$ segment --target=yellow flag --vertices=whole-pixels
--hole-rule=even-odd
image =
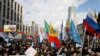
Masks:
[[[66,26],[68,28],[70,28],[70,19],[67,19]]]
[[[51,24],[50,25],[50,33],[48,33],[52,36],[58,36],[57,30],[56,32]]]

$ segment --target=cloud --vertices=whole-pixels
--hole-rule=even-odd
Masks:
[[[31,23],[29,22],[34,21],[40,26],[43,27],[44,25],[44,20],[46,20],[49,24],[50,22],[56,26],[57,26],[61,23],[58,22],[62,22],[62,20],[66,21],[67,20],[68,8],[70,6],[75,5],[73,6],[77,7],[82,4],[86,2],[88,0],[15,0],[22,5],[23,5],[23,9],[24,7],[23,12],[23,19],[24,17],[23,22],[25,24]],[[27,13],[28,12],[30,13]]]
[[[87,15],[87,12],[82,12],[75,14],[77,15],[75,19],[74,19],[77,25],[78,24],[79,24],[83,22],[83,19],[85,19]]]

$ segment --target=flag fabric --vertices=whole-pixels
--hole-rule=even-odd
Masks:
[[[68,33],[70,30],[70,19],[67,19],[66,25],[66,29]]]
[[[39,32],[37,32],[36,31],[35,36],[39,43],[40,43],[40,39]],[[39,30],[39,29],[38,28],[38,30]]]
[[[100,33],[100,29],[98,25],[93,19],[88,16],[87,16],[86,20],[92,28],[98,32],[99,31]]]
[[[88,15],[91,19],[97,23],[97,20],[95,16],[96,13],[92,12],[89,12]]]
[[[35,56],[37,52],[32,46],[30,47],[25,51],[25,55],[28,56]]]
[[[60,36],[60,40],[63,40],[63,22],[62,20],[61,29]]]
[[[95,34],[93,33],[97,33],[95,31],[89,24],[86,20],[83,20],[83,27],[86,28],[86,34],[93,35]]]
[[[14,35],[13,37],[11,33],[9,33],[8,36],[9,38],[14,39]]]
[[[45,30],[48,35],[49,32],[49,25],[44,19],[45,25]]]
[[[93,38],[92,42],[96,43],[97,42],[97,38],[94,34],[94,38]]]
[[[100,29],[100,13],[98,13],[98,16],[97,21]],[[97,37],[100,37],[100,34],[98,34]]]
[[[39,36],[38,32],[35,32],[35,38],[38,38]]]
[[[99,12],[97,20],[99,26],[100,28],[100,14]]]
[[[90,34],[94,36],[96,34],[99,38],[100,36],[100,28],[98,24],[94,19],[93,16],[91,18],[88,14],[86,18],[83,22],[83,27],[85,28],[86,26],[86,31],[90,33]]]
[[[56,46],[54,42],[51,42],[51,46],[53,47],[57,47]]]
[[[81,44],[82,42],[82,41],[78,32],[73,21],[71,20],[70,28],[72,39],[73,40],[77,43]]]
[[[97,21],[98,17],[98,16],[95,12],[95,17]]]
[[[44,38],[43,37],[43,33],[41,28],[39,28],[39,41],[40,39],[39,43],[40,41],[41,43]]]
[[[55,44],[56,48],[59,48],[60,46],[60,40],[58,38],[58,32],[54,30],[53,26],[50,24],[50,29],[48,41],[53,42]]]
[[[66,31],[69,36],[70,34],[70,19],[68,18],[66,22]]]
[[[82,45],[81,44],[77,44],[76,42],[76,47],[82,47]]]
[[[8,43],[9,42],[9,38],[7,34],[3,32],[0,32],[0,38],[1,36],[4,40],[5,41]]]

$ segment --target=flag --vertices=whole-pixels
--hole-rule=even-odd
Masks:
[[[87,16],[86,20],[93,29],[98,32],[99,31],[100,33],[100,29],[98,25],[93,19],[88,16]]]
[[[95,11],[95,16],[93,16],[97,19],[96,20],[98,19],[98,16]]]
[[[94,34],[94,37],[92,41],[95,43],[97,42],[97,40],[96,42],[97,38]]]
[[[56,47],[54,42],[51,42],[51,46],[54,47]]]
[[[0,38],[1,36],[4,40],[4,41],[8,43],[9,42],[9,38],[7,34],[3,32],[0,32]]]
[[[12,39],[14,39],[14,35],[13,37],[11,33],[8,33],[8,37]]]
[[[58,32],[54,30],[53,26],[50,24],[50,29],[48,41],[49,39],[49,41],[54,43],[57,49],[58,48],[60,47],[60,41],[57,36],[58,36]]]
[[[61,29],[60,36],[60,40],[63,40],[63,22],[62,20]]]
[[[77,43],[81,44],[82,42],[82,41],[78,32],[73,21],[71,20],[70,28],[72,39]]]
[[[89,12],[88,14],[88,18],[89,17],[94,21],[97,23],[97,20],[94,13],[93,12]]]
[[[35,32],[35,38],[38,38],[39,36],[38,32]]]
[[[76,42],[76,47],[82,47],[82,45],[81,44],[77,44]]]
[[[39,28],[39,39],[40,41],[38,42],[42,42],[43,38],[44,40],[43,36],[43,34],[42,30],[43,32],[42,28]]]
[[[45,25],[45,30],[48,35],[49,32],[49,25],[44,19]]]
[[[67,19],[66,24],[66,31],[69,36],[70,34],[70,19]]]
[[[35,31],[35,36],[38,41],[39,44],[40,42],[39,32],[39,28],[38,26],[38,31]]]
[[[83,22],[83,27],[85,28],[86,26],[86,31],[90,33],[90,34],[94,36],[96,34],[99,38],[100,36],[100,28],[98,24],[94,19],[93,16],[91,18],[88,14],[86,18]]]
[[[83,20],[83,27],[86,28],[86,34],[92,35],[93,36],[95,32],[95,30],[90,26],[86,20]]]
[[[100,28],[100,14],[99,12],[97,20],[99,26]]]

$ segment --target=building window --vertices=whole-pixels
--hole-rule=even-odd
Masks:
[[[7,24],[9,24],[9,21],[7,21]]]
[[[20,23],[22,23],[22,19],[20,17]]]
[[[13,10],[11,10],[11,20],[13,20]]]
[[[2,25],[3,28],[5,24],[5,20],[3,20]]]
[[[15,1],[15,12],[16,10],[16,5],[17,3]]]
[[[17,24],[17,28],[19,31],[19,24]]]
[[[22,5],[21,7],[21,14],[22,12]]]
[[[19,22],[19,12],[17,15],[17,22]]]
[[[9,19],[9,13],[10,9],[8,7],[7,9],[7,19]]]
[[[20,23],[22,23],[22,15],[20,15]]]
[[[17,27],[17,31],[18,29],[18,24],[16,25]]]
[[[11,25],[13,25],[13,22],[11,22]]]
[[[21,24],[20,26],[20,30],[22,30]]]
[[[7,0],[8,4],[9,7],[10,5],[10,0]]]
[[[6,11],[6,5],[4,5],[3,10],[3,17],[5,17]]]
[[[4,3],[6,3],[6,0],[3,0]]]
[[[24,28],[25,26],[23,24],[23,33],[25,29]]]
[[[14,24],[16,25],[15,21]]]
[[[30,27],[29,25],[28,30],[30,33]]]
[[[3,20],[3,27],[5,24],[5,20]]]
[[[19,3],[18,5],[18,13],[19,11]]]
[[[22,18],[22,13],[20,16],[21,20]]]
[[[11,8],[13,8],[13,0],[11,0]]]
[[[26,27],[26,33],[27,31],[27,25]]]
[[[1,9],[2,5],[1,7],[2,3],[0,1],[0,15],[1,13]]]
[[[16,21],[16,12],[14,12],[14,21]]]

